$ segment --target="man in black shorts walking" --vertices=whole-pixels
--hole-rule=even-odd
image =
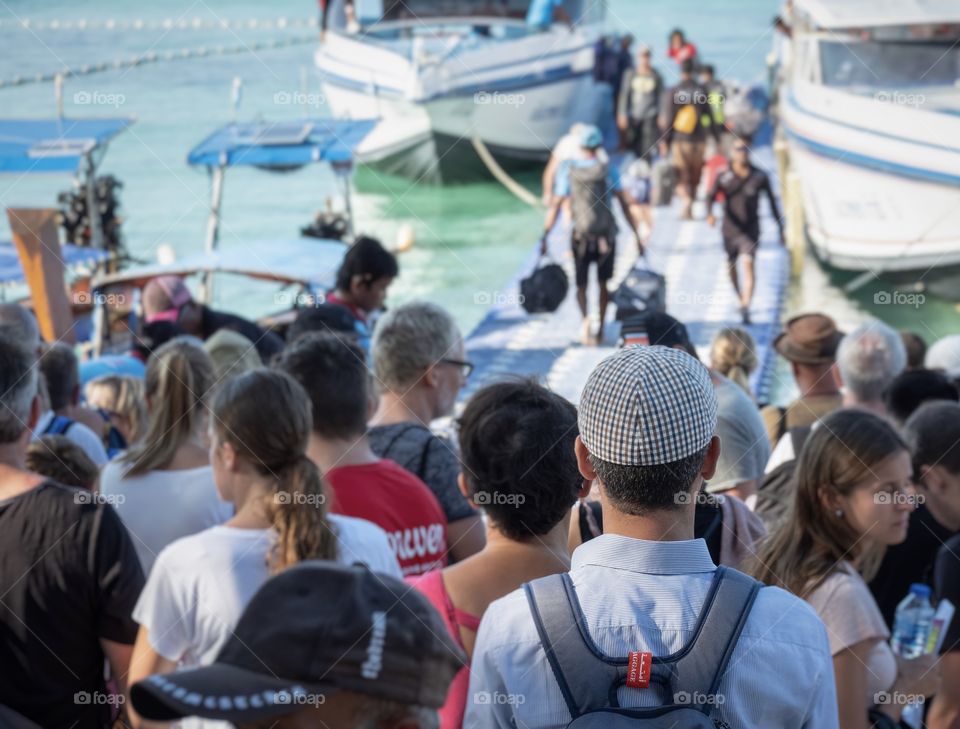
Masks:
[[[541,254],[547,251],[547,236],[555,223],[561,207],[569,200],[572,223],[571,241],[575,260],[576,274],[577,300],[582,316],[581,341],[587,345],[597,345],[603,341],[605,314],[609,299],[607,284],[614,270],[617,227],[610,198],[612,193],[619,201],[625,217],[633,230],[640,254],[644,250],[637,222],[631,216],[632,198],[622,188],[619,172],[615,166],[599,159],[598,152],[603,142],[602,132],[595,126],[589,125],[581,131],[581,158],[565,161],[557,171],[556,194],[546,216],[545,228],[541,241]],[[599,328],[595,334],[591,334],[587,307],[586,292],[589,267],[594,261],[597,265],[597,278],[599,286]]]
[[[739,140],[732,147],[730,168],[719,175],[707,199],[707,223],[713,227],[717,221],[712,211],[713,203],[720,194],[724,195],[724,216],[721,230],[725,249],[728,257],[728,269],[732,284],[740,300],[740,313],[744,324],[750,324],[749,309],[753,294],[755,281],[754,260],[760,237],[760,230],[758,209],[761,194],[765,193],[769,200],[772,214],[778,226],[781,244],[785,244],[783,222],[767,174],[750,163],[749,150],[746,142]],[[742,288],[739,281],[737,264],[740,257],[744,259],[744,280]]]

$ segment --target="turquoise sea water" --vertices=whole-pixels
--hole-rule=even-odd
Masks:
[[[304,109],[283,101],[299,91],[305,76],[307,92],[319,95],[311,42],[279,49],[167,62],[66,80],[65,109],[67,116],[134,115],[138,122],[112,143],[101,169],[121,179],[125,238],[132,253],[153,260],[158,246],[168,245],[181,255],[202,248],[209,195],[208,175],[185,164],[188,150],[218,126],[230,120],[231,82],[238,75],[244,80],[240,118],[296,119]],[[413,226],[417,245],[401,258],[402,274],[390,292],[390,304],[418,296],[451,308],[466,331],[481,318],[490,299],[500,293],[538,236],[543,217],[492,182],[451,188],[429,187],[361,171],[354,206],[358,229],[392,243],[403,225]],[[87,2],[8,0],[0,4],[0,78],[54,71],[62,67],[128,58],[139,52],[249,44],[276,37],[310,36],[309,29],[261,30],[28,30],[10,26],[21,17],[36,21],[161,19],[214,21],[260,18],[309,18],[316,13],[316,3],[305,0],[276,0],[269,5],[251,0],[175,0],[150,4],[102,0]],[[664,55],[668,32],[679,25],[698,46],[702,57],[716,66],[721,77],[753,81],[764,78],[764,59],[771,46],[770,21],[779,4],[774,0],[730,0],[720,3],[686,0],[610,0],[607,14],[610,32],[629,32],[652,47],[661,70],[674,71]],[[280,176],[243,168],[231,171],[226,180],[221,246],[269,238],[294,238],[335,187],[331,173],[316,166]],[[0,206],[47,206],[71,183],[65,176],[35,177],[1,176]],[[0,114],[18,117],[49,116],[55,113],[53,87],[50,83],[0,89]],[[229,282],[218,289],[218,305],[248,313],[264,311],[262,293],[241,282]],[[954,306],[928,300],[923,313],[930,339],[957,327]],[[898,326],[910,325],[918,312],[907,307],[885,307],[874,311]],[[863,290],[853,303],[870,308],[876,286]],[[322,100],[308,95],[309,112],[323,116]],[[0,222],[0,239],[9,237],[5,215]],[[521,180],[536,188],[535,176]]]

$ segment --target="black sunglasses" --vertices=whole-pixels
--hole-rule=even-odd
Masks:
[[[441,363],[452,365],[459,367],[462,375],[464,379],[469,378],[473,371],[475,366],[472,362],[446,358],[440,360]]]

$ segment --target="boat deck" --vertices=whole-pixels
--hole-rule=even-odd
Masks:
[[[604,344],[595,347],[580,345],[580,314],[575,300],[573,280],[574,270],[567,235],[558,224],[550,238],[550,255],[566,269],[571,288],[564,303],[554,313],[530,315],[511,297],[501,297],[466,339],[467,352],[477,368],[460,397],[467,398],[479,387],[499,379],[519,375],[535,376],[575,404],[592,368],[616,349],[620,325],[614,321],[615,306],[608,307]],[[741,326],[737,300],[729,281],[719,229],[705,224],[703,203],[694,206],[695,221],[680,221],[677,199],[671,207],[654,208],[655,224],[647,255],[649,266],[667,277],[667,311],[685,324],[701,358],[707,358],[712,337],[724,326]],[[756,259],[757,282],[751,312],[752,324],[745,326],[756,342],[759,364],[750,381],[759,402],[768,399],[777,359],[771,343],[781,327],[780,321],[789,277],[789,253],[778,242],[776,225],[764,200],[761,205],[762,240]],[[636,247],[629,229],[622,224],[611,291],[618,285],[636,261]],[[771,148],[765,147],[753,150],[753,163],[769,173],[775,191],[779,191]],[[519,293],[519,281],[533,269],[537,257],[535,249],[503,291]],[[587,303],[596,318],[597,287],[592,269]]]

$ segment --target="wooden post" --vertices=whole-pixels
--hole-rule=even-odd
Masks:
[[[802,184],[799,174],[794,171],[788,171],[785,182],[787,228],[786,233],[787,245],[791,255],[791,274],[795,277],[799,276],[803,268],[804,257],[806,252],[806,236],[804,206],[802,190]]]
[[[71,303],[68,295],[56,221],[57,210],[51,209],[7,208],[7,215],[13,238],[31,294],[32,305],[43,337],[48,342],[63,341],[71,344],[75,343],[74,322]]]

